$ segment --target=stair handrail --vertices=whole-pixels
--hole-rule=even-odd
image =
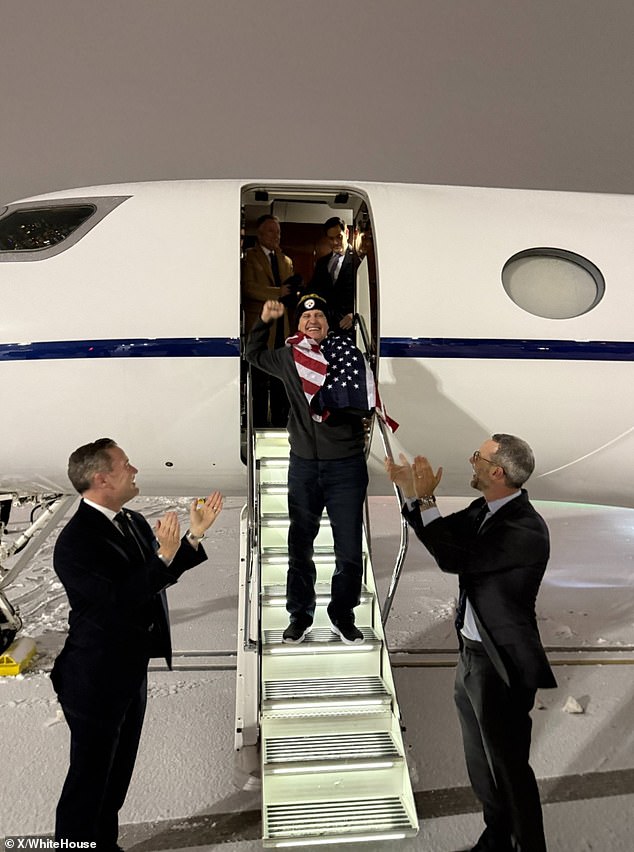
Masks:
[[[251,614],[254,559],[259,547],[258,528],[256,521],[256,502],[257,498],[256,479],[256,458],[255,445],[256,437],[253,425],[252,394],[252,381],[251,364],[247,367],[246,382],[246,434],[247,480],[247,563],[244,592],[243,648],[245,652],[252,652],[257,650],[259,642],[251,637]]]
[[[408,525],[401,513],[401,507],[403,503],[402,493],[397,484],[393,482],[393,489],[397,502],[400,520],[400,537],[399,548],[392,573],[389,588],[381,612],[382,625],[386,624],[397,589],[408,548]],[[363,341],[364,349],[375,379],[375,383],[378,388],[378,379],[376,370],[377,356],[375,349],[370,340],[364,318],[357,312],[354,316],[354,322],[358,327]],[[393,455],[387,427],[382,418],[376,416],[375,421],[379,428],[385,456],[392,459]]]

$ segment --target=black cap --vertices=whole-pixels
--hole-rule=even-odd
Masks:
[[[328,315],[328,306],[326,301],[319,295],[315,293],[312,293],[302,296],[298,303],[296,311],[296,316],[298,317],[304,312],[317,309]]]

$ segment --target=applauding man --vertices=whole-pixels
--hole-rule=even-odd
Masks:
[[[68,595],[70,607],[68,637],[50,675],[71,732],[70,765],[56,813],[55,840],[94,842],[99,852],[118,852],[118,813],[124,802],[135,762],[146,707],[148,663],[151,657],[164,657],[170,669],[172,653],[166,591],[187,570],[207,559],[200,542],[221,511],[223,500],[218,491],[190,505],[188,532],[181,538],[177,513],[168,511],[153,531],[141,515],[122,507],[139,493],[135,478],[138,471],[112,439],[103,438],[74,450],[69,460],[68,475],[75,489],[83,496],[77,511],[60,533],[54,552],[54,567]]]

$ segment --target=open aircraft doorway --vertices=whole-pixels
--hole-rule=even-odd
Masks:
[[[322,267],[333,254],[333,243],[327,232],[337,231],[337,227],[326,229],[325,223],[339,219],[343,222],[343,251],[351,267],[352,301],[347,300],[344,310],[350,309],[355,318],[355,343],[367,356],[376,371],[378,354],[378,286],[373,223],[367,198],[360,192],[343,185],[324,188],[317,186],[282,186],[270,184],[252,184],[243,187],[241,201],[241,308],[242,352],[250,329],[259,315],[264,300],[279,290],[286,308],[287,318],[269,344],[276,347],[283,345],[287,335],[297,331],[295,310],[298,300],[318,286],[319,260]],[[275,381],[252,371],[250,391],[247,387],[247,368],[243,361],[241,392],[242,459],[246,462],[246,443],[249,418],[255,428],[285,427],[284,390],[275,387]],[[331,331],[338,331],[338,318],[331,323]],[[271,247],[276,259],[271,261]]]

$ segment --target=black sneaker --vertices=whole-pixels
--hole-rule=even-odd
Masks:
[[[307,634],[312,630],[312,623],[308,624],[297,621],[291,621],[283,633],[283,643],[298,644],[302,642]]]
[[[331,630],[339,636],[344,644],[351,645],[358,645],[363,643],[365,638],[363,634],[356,626],[353,622],[340,622],[336,624],[332,623]]]

